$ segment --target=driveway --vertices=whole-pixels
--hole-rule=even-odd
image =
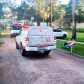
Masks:
[[[4,38],[5,44],[1,45],[0,48],[0,84],[84,84],[84,59],[70,53],[64,52],[56,49],[51,51],[49,55],[48,56],[44,56],[42,52],[28,52],[26,56],[25,57],[21,56],[20,51],[15,48],[15,38],[11,38],[7,36],[7,37]]]

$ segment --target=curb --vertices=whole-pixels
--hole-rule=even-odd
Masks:
[[[60,49],[56,48],[58,50],[66,53],[71,54],[77,57],[83,58],[84,60],[84,57],[80,55],[73,53]]]

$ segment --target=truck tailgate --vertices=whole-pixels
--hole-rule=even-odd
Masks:
[[[46,36],[40,35],[42,36],[30,36],[29,39],[29,45],[38,46],[45,46],[54,45],[54,37],[52,36]]]

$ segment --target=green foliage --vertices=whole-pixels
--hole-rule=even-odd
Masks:
[[[78,9],[78,15],[76,15],[76,18],[77,22],[82,23],[80,22],[84,22],[84,11],[83,11],[80,9]]]
[[[35,7],[36,15],[38,16],[39,14],[39,17],[45,20],[48,16],[47,15],[48,13],[44,10],[49,8],[45,8],[45,4],[44,0],[38,0],[37,2],[37,6]]]
[[[51,7],[50,8],[51,4],[50,0],[35,0],[37,4],[36,4],[34,8],[36,12],[36,15],[45,20],[48,22],[50,21],[49,17],[51,13],[51,11],[50,13]],[[57,10],[56,6],[57,0],[52,0],[52,11],[55,11]],[[55,14],[57,13],[53,14],[53,18],[54,18],[54,14],[56,17],[57,15],[55,15]],[[56,10],[54,10],[54,9],[55,9]],[[54,20],[54,19],[53,19],[53,20]]]
[[[24,16],[28,16],[24,14],[26,10],[25,11],[26,3],[27,2],[22,2],[20,6],[20,7],[17,8],[18,15],[17,13],[18,17],[18,20],[20,20],[24,19]]]
[[[83,5],[84,1],[84,0],[76,0],[76,10],[78,11],[76,15],[76,21],[79,22],[79,23],[84,22],[84,3]]]
[[[78,2],[78,8],[80,8],[83,12],[84,10],[84,0],[77,0]]]
[[[70,0],[70,1],[66,8],[65,9],[66,13],[65,11],[64,20],[64,25],[68,25],[70,28],[72,21],[72,0]]]
[[[63,5],[61,4],[62,5],[54,6],[54,9],[52,10],[54,19],[59,19],[60,17],[64,17],[65,12],[65,8],[68,6],[64,4]]]
[[[3,9],[3,3],[0,3],[0,18],[4,17],[3,16],[2,7]]]
[[[17,12],[18,20],[26,19],[29,19],[30,21],[31,17],[34,17],[34,20],[37,21],[39,20],[37,19],[40,19],[39,22],[43,20],[41,19],[43,19],[48,22],[51,20],[49,19],[50,13],[50,0],[32,0],[29,2],[33,5],[31,6],[30,6],[24,1],[23,0],[20,6],[16,8],[17,7],[13,8],[15,7],[11,5],[12,6],[7,5],[11,8],[12,12],[13,15],[11,16],[15,16],[15,15]],[[62,4],[58,4],[57,6],[57,1],[59,0],[52,0],[52,16],[53,14],[52,20],[54,21],[55,19],[59,20],[57,19],[63,18],[64,20],[62,21],[65,26],[68,25],[70,28],[72,21],[72,0],[70,0],[69,4],[68,5]],[[77,22],[84,22],[84,8],[83,4],[84,0],[76,0],[76,10],[78,10],[78,15],[77,13],[76,18]],[[0,18],[3,18],[1,17],[6,18],[8,17],[4,17],[3,16],[2,8],[4,4],[0,3]]]
[[[84,0],[76,0],[76,4],[75,2],[76,7],[76,11],[79,11],[77,12],[76,13],[76,22],[80,22],[78,23],[84,22],[84,5],[83,4]],[[66,25],[71,26],[72,20],[72,0],[70,0],[69,4],[68,5],[65,9],[66,12],[64,16],[64,25],[68,24]]]
[[[0,39],[0,44],[3,44],[5,42],[1,40]]]
[[[3,44],[4,42],[2,39],[1,32],[5,30],[1,29],[0,30],[0,44]]]
[[[83,5],[84,1],[84,0],[78,0],[77,7],[76,9],[78,10],[77,19],[78,22],[84,22],[84,3]]]
[[[79,28],[75,31],[79,32],[84,33],[84,28]]]

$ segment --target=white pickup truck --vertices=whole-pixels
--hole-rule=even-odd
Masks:
[[[54,36],[53,32],[51,28],[52,27],[46,26],[31,26],[31,27],[27,29],[23,29],[20,31],[20,35],[18,35],[15,39],[16,45],[16,49],[20,49],[22,57],[23,56],[25,55],[27,51],[43,51],[45,55],[48,55],[51,50],[56,48],[56,36]]]

